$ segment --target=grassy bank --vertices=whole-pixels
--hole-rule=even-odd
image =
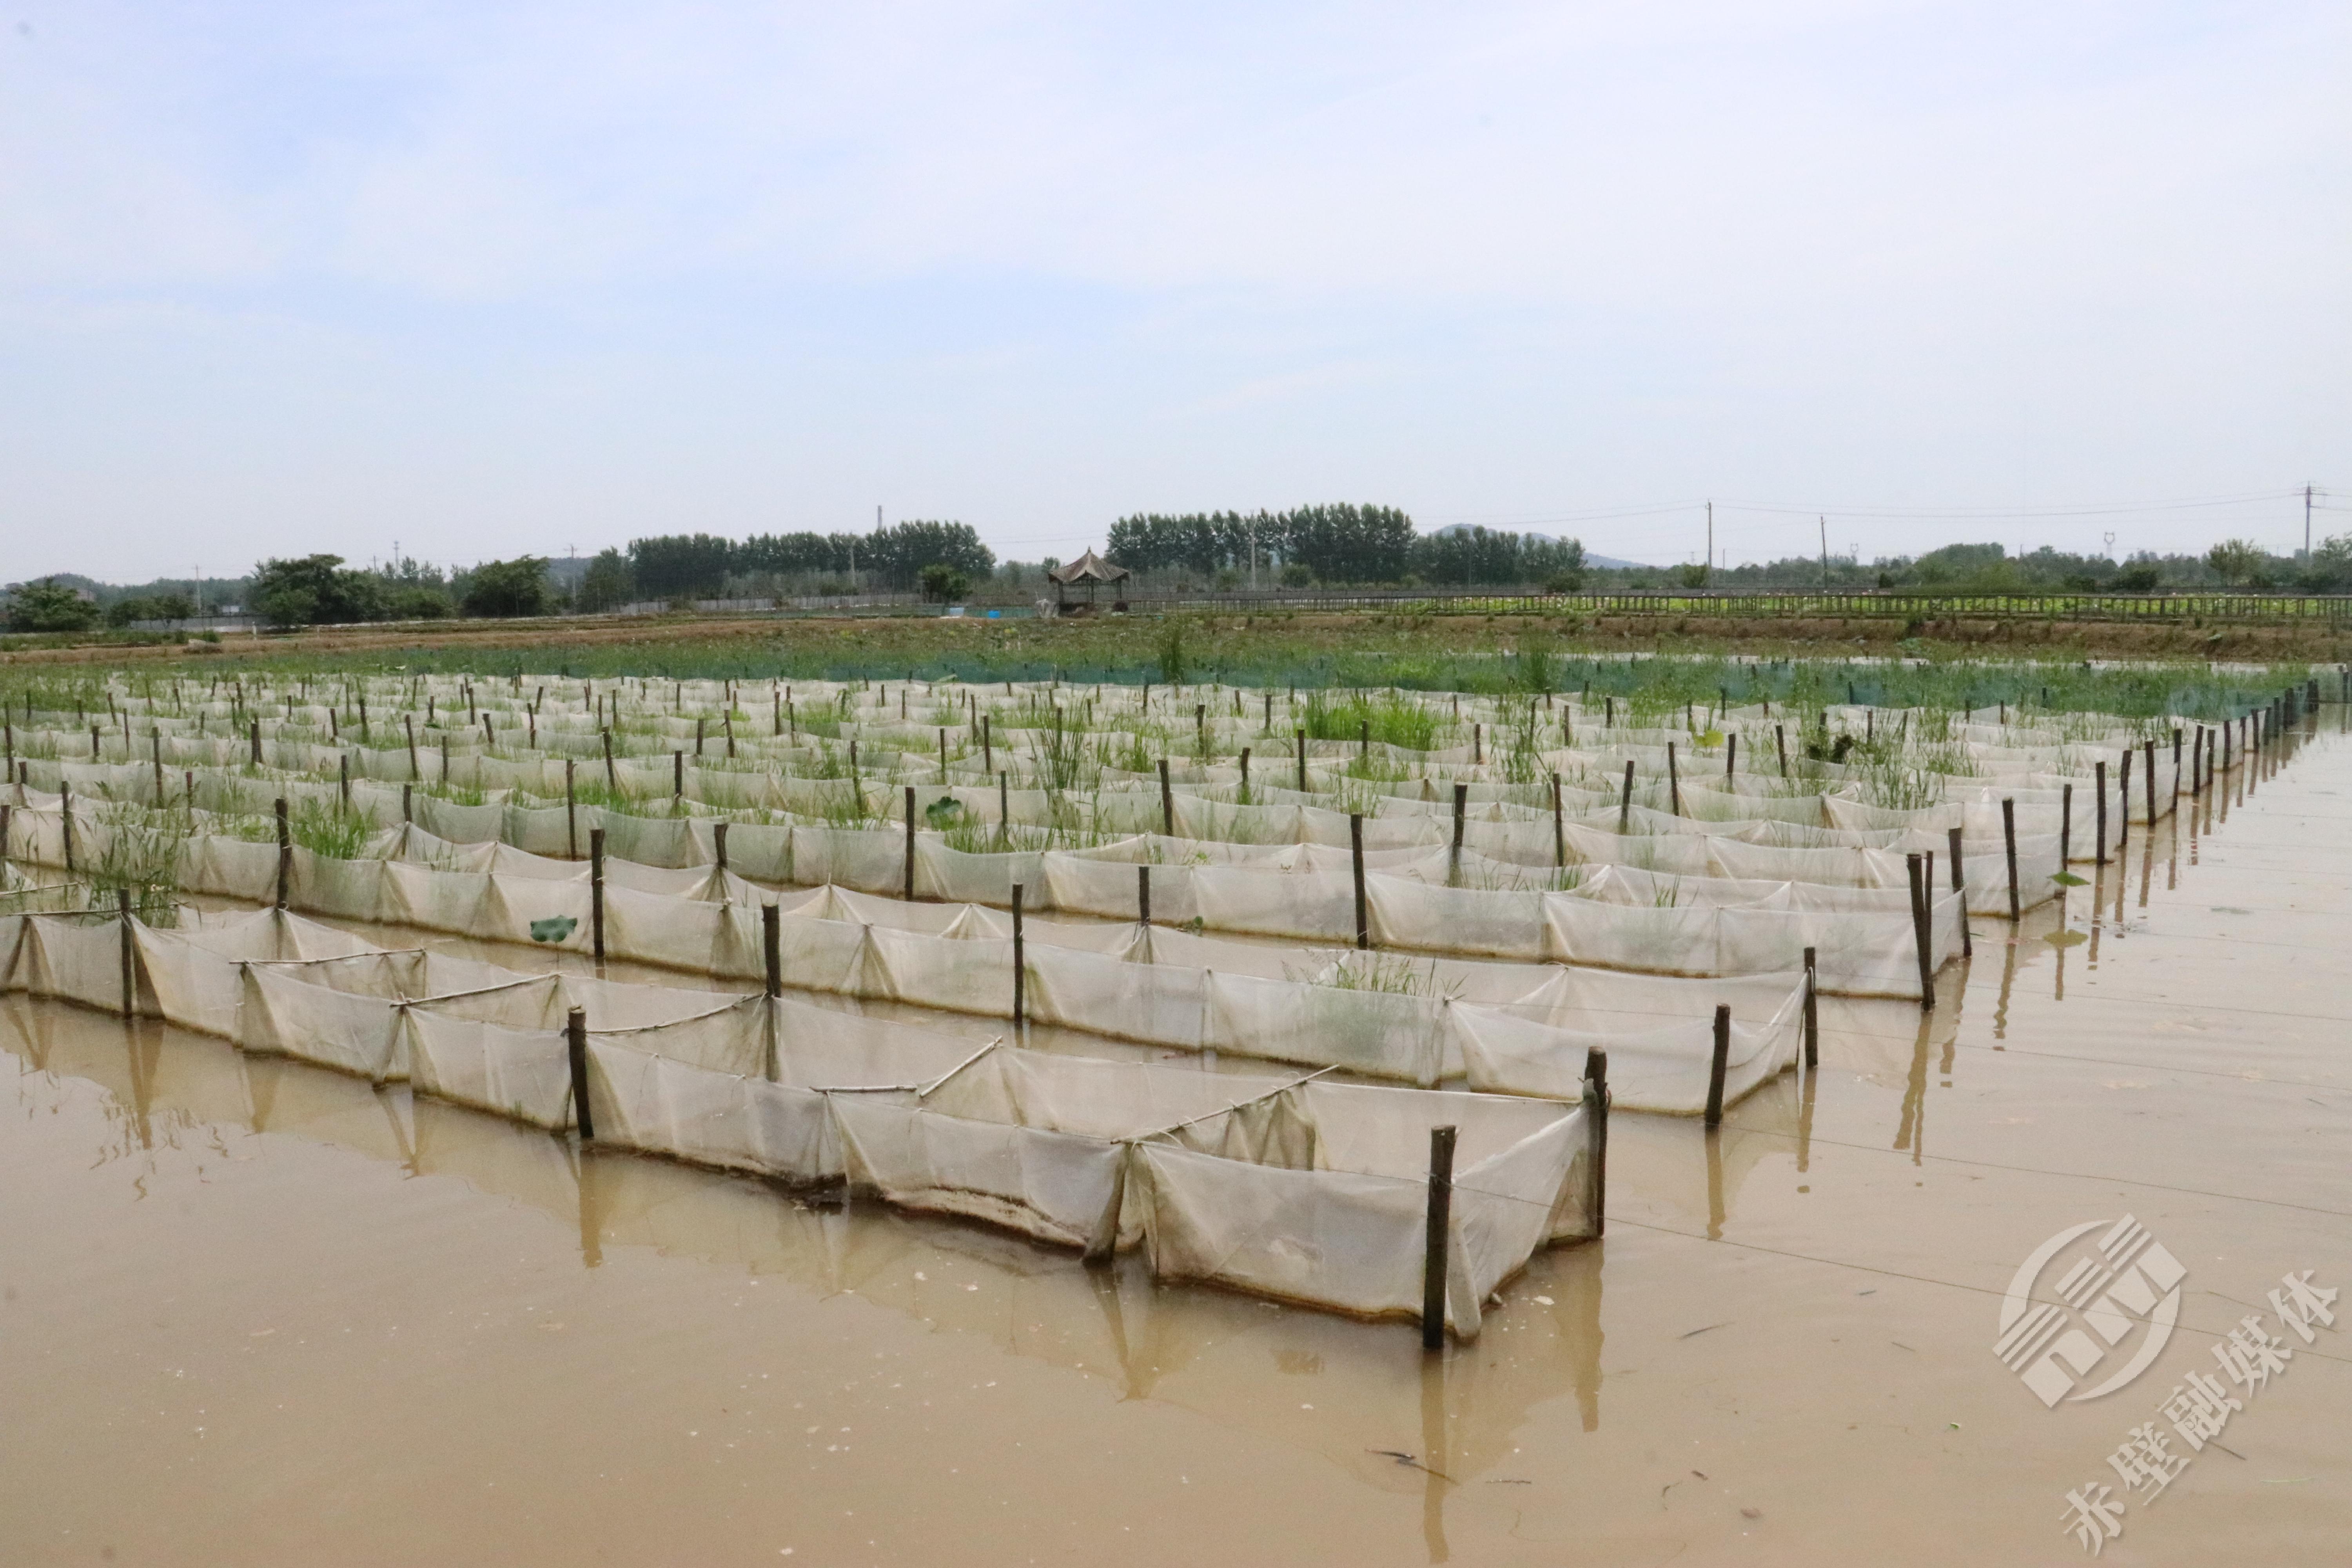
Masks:
[[[1542,693],[1583,690],[1656,704],[1865,702],[1952,709],[2010,706],[2216,716],[2311,676],[2310,660],[2266,648],[2114,648],[2130,658],[2123,668],[2086,668],[2086,659],[2110,651],[2026,640],[1927,637],[1722,638],[1651,626],[1645,637],[1543,617],[1362,615],[997,622],[898,617],[873,620],[709,618],[469,624],[428,629],[329,631],[226,642],[216,651],[179,650],[168,660],[105,649],[85,658],[16,657],[0,661],[0,689],[39,689],[42,706],[72,707],[76,691],[102,710],[95,680],[108,669],[225,681],[250,673],[287,676],[387,671],[668,678],[1045,680],[1123,685],[1210,681],[1277,688]],[[1321,727],[1349,735],[1375,714],[1334,709]],[[2267,675],[2216,667],[2233,658],[2269,668]],[[2332,671],[2321,679],[2326,696],[2338,689]]]

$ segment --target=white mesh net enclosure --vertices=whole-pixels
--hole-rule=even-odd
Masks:
[[[1807,1069],[1817,992],[1932,1005],[1937,973],[1968,951],[1970,918],[2018,917],[2245,763],[2257,720],[1748,702],[1071,685],[380,677],[107,688],[106,713],[11,709],[0,810],[0,989],[144,1016],[446,1103],[663,1158],[966,1218],[1094,1257],[1140,1251],[1155,1273],[1372,1317],[1424,1313],[1433,1194],[1444,1193],[1443,1319],[1472,1335],[1486,1295],[1543,1247],[1599,1234],[1608,1109],[1706,1116]],[[676,985],[599,978],[599,960],[677,977]],[[1436,1130],[1454,1139],[1451,1180],[1432,1174]]]

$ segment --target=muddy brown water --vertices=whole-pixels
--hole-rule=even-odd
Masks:
[[[1538,1257],[1473,1343],[1424,1358],[1413,1331],[1171,1286],[989,1232],[567,1143],[497,1120],[170,1029],[12,997],[0,1009],[0,1560],[11,1563],[2074,1563],[2088,1556],[2062,1523],[2069,1489],[2122,1483],[2105,1459],[2293,1269],[2336,1288],[2352,1280],[2352,748],[2333,709],[2284,759],[2130,845],[2123,859],[2016,931],[1979,917],[1972,963],[1942,973],[1938,1009],[1826,1000],[1820,1074],[1751,1096],[1712,1137],[1694,1121],[1621,1113],[1612,1123],[1608,1238]],[[2322,1563],[2352,1557],[2352,1299],[2192,1461],[2152,1504],[2134,1498],[2101,1562]],[[2036,1244],[2072,1225],[2133,1215],[2187,1268],[2179,1326],[2150,1371],[2114,1395],[2046,1409],[1992,1353],[2002,1290]]]

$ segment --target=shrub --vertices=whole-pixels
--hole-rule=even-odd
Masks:
[[[94,602],[82,598],[75,590],[50,578],[20,585],[12,591],[9,605],[9,624],[12,630],[34,632],[79,631],[96,626],[100,615]]]
[[[389,617],[398,620],[427,620],[446,618],[454,613],[455,606],[446,593],[436,587],[417,585],[394,588],[386,600]]]
[[[382,581],[372,574],[342,569],[342,557],[322,552],[300,558],[264,560],[257,569],[250,603],[272,626],[283,628],[313,624],[355,623],[383,618],[384,607]]]
[[[527,555],[511,560],[482,563],[469,574],[462,603],[464,613],[470,616],[500,618],[540,616],[547,613],[549,599],[545,558]]]
[[[617,549],[607,548],[592,558],[582,582],[578,598],[579,607],[584,612],[596,613],[613,610],[630,601],[635,592],[634,578],[626,560]]]

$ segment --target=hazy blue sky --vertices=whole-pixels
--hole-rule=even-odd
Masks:
[[[1004,555],[1074,554],[1122,512],[1382,500],[1432,527],[1464,520],[1578,534],[1606,554],[1696,559],[1706,495],[1734,560],[1814,550],[1825,510],[1832,548],[1893,552],[1962,537],[2065,547],[2198,548],[2223,531],[2299,544],[2302,483],[2352,483],[2352,5],[2331,4],[1697,3],[1186,5],[293,3],[5,0],[0,17],[0,578],[69,569],[124,581],[314,549],[452,559],[593,549],[646,532],[856,529],[915,516],[966,520]]]

